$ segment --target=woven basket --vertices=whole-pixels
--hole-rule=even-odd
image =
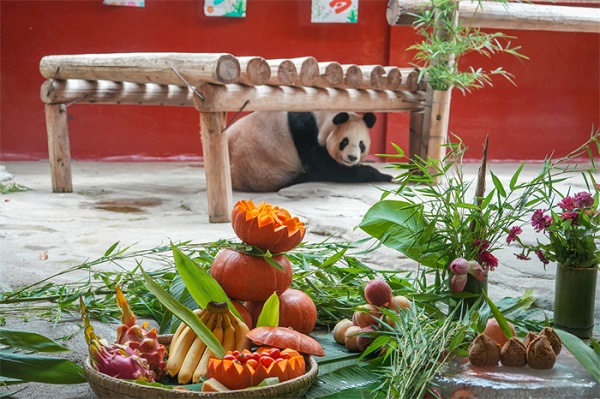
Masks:
[[[92,367],[88,356],[84,364],[84,371],[91,387],[98,397],[107,399],[120,398],[217,398],[302,398],[317,376],[318,368],[316,361],[312,356],[305,356],[307,372],[302,376],[284,382],[269,386],[258,388],[242,390],[235,390],[224,392],[202,392],[167,389],[143,385],[111,377],[99,372]],[[159,341],[165,345],[169,344],[172,336],[159,336]]]

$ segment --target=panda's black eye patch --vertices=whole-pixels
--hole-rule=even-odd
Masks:
[[[344,149],[349,143],[349,142],[348,138],[344,138],[339,144],[339,149],[340,151]]]
[[[362,154],[363,153],[364,153],[366,149],[366,147],[362,141],[359,144],[359,146]]]

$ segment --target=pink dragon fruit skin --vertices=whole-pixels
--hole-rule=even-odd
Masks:
[[[90,360],[94,368],[100,372],[116,378],[140,380],[151,382],[155,382],[154,372],[150,369],[148,361],[142,358],[139,351],[130,347],[114,343],[109,344],[106,340],[96,335],[90,321],[89,315],[85,311],[86,307],[80,298],[81,309],[84,316],[85,337],[90,355]]]
[[[155,381],[154,377],[154,373],[150,368],[147,360],[140,357],[138,352],[126,347],[116,344],[105,345],[97,339],[92,339],[89,348],[92,364],[95,369],[102,373],[116,378],[138,380],[151,382]]]
[[[150,328],[149,324],[145,322],[140,326],[136,324],[136,317],[131,310],[125,297],[122,292],[118,284],[116,287],[116,294],[117,304],[121,310],[121,325],[117,327],[117,336],[116,343],[139,351],[141,357],[146,359],[158,380],[162,377],[165,366],[166,347],[158,342],[158,334],[155,328]]]

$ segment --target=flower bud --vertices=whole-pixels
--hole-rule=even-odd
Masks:
[[[449,269],[456,275],[466,275],[469,271],[471,267],[469,263],[466,259],[462,258],[457,258],[449,265]]]

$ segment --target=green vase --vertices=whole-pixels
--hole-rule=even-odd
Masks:
[[[580,338],[589,338],[593,335],[594,319],[595,295],[598,271],[598,267],[582,268],[577,268],[558,265],[556,274],[555,287],[554,314],[554,325],[555,327],[568,332]]]

